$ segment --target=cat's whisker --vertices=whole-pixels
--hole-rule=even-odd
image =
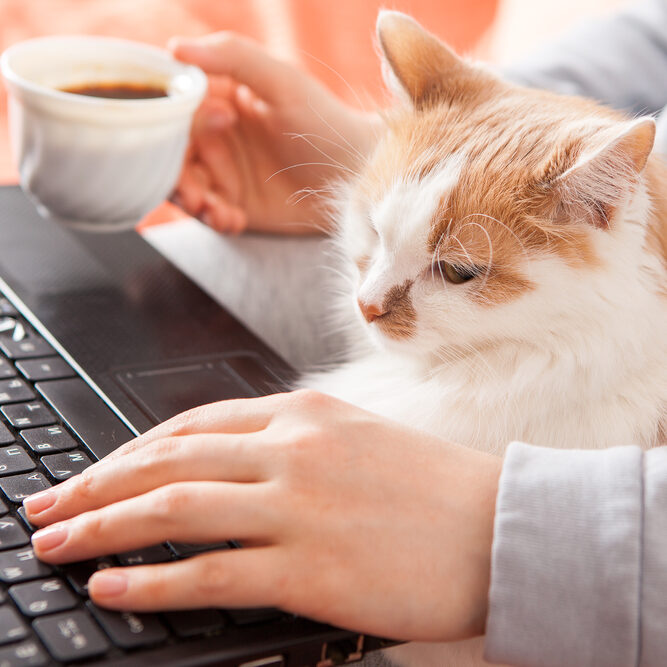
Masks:
[[[482,292],[487,283],[489,275],[493,265],[494,252],[493,247],[493,242],[489,233],[480,223],[472,222],[468,222],[461,228],[468,226],[478,226],[486,236],[488,245],[489,257],[487,262],[483,280],[479,288]],[[469,259],[471,259],[469,255],[466,250]]]
[[[297,205],[310,196],[319,197],[325,199],[333,194],[329,188],[317,188],[305,187],[297,191],[288,197],[286,201],[292,205]]]
[[[436,263],[438,263],[439,258],[439,249],[442,242],[450,237],[450,231],[452,223],[451,217],[448,222],[445,230],[440,236],[431,257],[431,278],[434,279],[434,273],[433,268]],[[442,267],[438,264],[438,268],[443,284],[446,289],[446,282],[445,278],[443,274]]]
[[[474,262],[469,252],[466,248],[462,241],[459,239],[457,235],[452,235],[448,238],[450,238],[457,243],[460,247],[463,253],[472,266]]]
[[[354,282],[351,276],[345,273],[341,270],[335,267],[326,264],[324,265],[320,265],[317,267],[321,270],[325,270],[332,273],[340,278],[347,284],[351,287],[354,287]]]
[[[338,78],[345,86],[350,93],[351,93],[361,109],[368,111],[368,110],[357,92],[345,77],[337,70],[329,64],[323,61],[310,52],[303,49],[299,49],[303,56],[309,58],[328,70]]]
[[[310,233],[313,229],[323,235],[328,233],[328,228],[318,223],[309,220],[308,225],[308,229]],[[283,228],[300,228],[302,231],[304,227],[304,222],[295,221],[293,222],[282,222],[280,226]]]
[[[320,120],[324,125],[344,142],[351,150],[356,152],[362,162],[365,158],[361,152],[338,130],[333,126],[322,116],[318,110],[314,108],[310,102],[307,103],[310,109]]]
[[[347,167],[324,162],[302,162],[304,163],[299,163],[282,168],[276,171],[266,178],[264,182],[267,183],[276,176],[282,173],[296,168],[310,166],[321,166],[335,168],[347,172],[352,175],[355,175],[355,172]]]
[[[324,157],[331,160],[333,164],[342,168],[347,168],[345,165],[325,151],[314,143],[306,134],[292,133],[286,133],[285,136],[289,136],[293,139],[299,138],[306,142],[310,146]],[[315,135],[311,135],[320,138]],[[335,142],[331,142],[336,145]]]
[[[481,213],[472,213],[463,217],[460,221],[463,221],[470,217],[482,217],[491,221],[499,225],[509,233],[517,242],[523,254],[527,259],[528,253],[525,242],[505,223],[500,220],[499,219],[489,215]]]
[[[303,133],[289,132],[284,134],[292,139],[302,139],[308,142],[312,147],[313,143],[313,140],[318,140],[329,144],[352,157],[359,158],[363,160],[364,158],[363,154],[355,148],[352,149],[337,142],[330,138],[315,134],[316,133]]]

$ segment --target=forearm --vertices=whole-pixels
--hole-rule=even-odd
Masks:
[[[505,71],[506,76],[522,84],[549,89],[564,93],[587,96],[614,107],[634,113],[657,113],[667,104],[667,0],[642,0],[607,18],[588,21]]]
[[[667,609],[667,448],[660,448],[645,454],[632,446],[601,451],[551,450],[514,443],[508,450],[497,500],[492,573],[487,624],[486,658],[494,662],[509,662],[520,666],[603,665],[609,667],[641,664],[650,667],[664,663],[667,652],[667,638],[662,630]]]

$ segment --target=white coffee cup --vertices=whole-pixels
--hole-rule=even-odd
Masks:
[[[71,226],[99,231],[109,231],[130,227],[169,195],[177,181],[187,145],[192,118],[206,91],[206,77],[200,69],[175,61],[166,51],[147,45],[114,38],[78,36],[57,36],[34,39],[16,44],[2,54],[0,66],[9,94],[9,121],[12,150],[19,167],[21,186],[33,199],[42,214]],[[159,86],[167,90],[168,96],[152,99],[112,99],[68,93],[61,89],[88,85],[115,83]]]

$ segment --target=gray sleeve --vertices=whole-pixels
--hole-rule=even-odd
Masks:
[[[642,0],[611,16],[586,22],[505,71],[506,77],[526,85],[549,89],[564,93],[587,96],[614,107],[636,113],[658,113],[667,103],[667,0]]]
[[[639,665],[649,667],[667,664],[667,632],[663,631],[667,617],[667,448],[657,448],[645,454],[637,447],[619,447],[601,451],[557,450],[514,443],[508,448],[497,499],[485,654],[486,660],[522,666],[559,667],[565,665],[617,667]]]

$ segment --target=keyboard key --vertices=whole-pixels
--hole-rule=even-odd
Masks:
[[[18,312],[8,299],[0,296],[0,316],[5,317],[14,317],[18,316]]]
[[[82,472],[94,462],[82,451],[70,451],[62,453],[43,456],[40,460],[51,476],[57,481],[62,481]]]
[[[28,337],[21,340],[16,340],[6,337],[0,337],[0,350],[5,355],[11,359],[19,359],[43,357],[55,355],[55,351],[50,344],[38,335],[33,333]]]
[[[71,367],[65,360],[57,356],[44,358],[17,361],[16,366],[26,379],[35,382],[45,380],[58,379],[75,376],[75,373]]]
[[[194,609],[192,610],[176,611],[166,612],[164,615],[170,627],[177,636],[183,638],[191,637],[216,631],[224,627],[225,622],[222,613],[215,609]]]
[[[0,607],[0,644],[5,644],[17,641],[26,638],[29,634],[28,628],[14,608],[8,605]]]
[[[120,445],[134,438],[134,435],[104,403],[96,393],[79,377],[61,380],[48,381],[37,383],[36,388],[52,406],[76,435],[81,439],[97,458],[102,458],[113,451]]]
[[[165,640],[169,634],[155,614],[138,614],[126,612],[120,613],[100,608],[89,601],[85,604],[110,638],[114,644],[124,649],[130,649],[159,643]]]
[[[35,463],[24,449],[19,446],[15,445],[13,446],[0,448],[0,476],[25,472],[32,470],[36,467]]]
[[[30,522],[27,518],[26,512],[24,507],[20,506],[17,511],[19,517],[23,523],[24,527],[31,533],[36,531],[37,527]]]
[[[0,337],[17,341],[23,340],[28,337],[28,332],[26,328],[17,316],[2,316],[0,319]]]
[[[93,657],[104,653],[110,648],[110,644],[88,614],[81,610],[69,612],[39,619],[33,622],[33,627],[53,657],[57,660],[65,662]]]
[[[59,578],[49,578],[10,586],[9,593],[21,612],[27,616],[34,617],[70,609],[77,605],[78,599],[69,589],[63,580]]]
[[[9,422],[14,428],[19,429],[50,425],[57,421],[56,417],[53,413],[46,405],[39,401],[33,401],[28,403],[19,403],[3,406],[2,411]]]
[[[166,562],[171,560],[171,552],[164,545],[157,545],[149,547],[122,553],[117,556],[122,566],[130,566],[159,563]]]
[[[17,372],[13,365],[4,357],[0,355],[0,379],[3,379],[17,376]]]
[[[105,558],[93,559],[63,566],[61,566],[64,573],[69,583],[80,596],[88,596],[88,580],[95,572],[112,567],[116,565],[111,558]]]
[[[0,500],[0,516],[1,516],[8,513],[9,509],[5,502],[2,500]]]
[[[236,609],[226,609],[225,611],[236,625],[248,625],[261,623],[275,620],[283,616],[283,612],[274,608],[240,608]]]
[[[7,516],[0,518],[0,550],[18,547],[29,543],[30,539],[28,534],[15,518]]]
[[[53,568],[49,565],[38,560],[35,555],[32,547],[27,547],[20,549],[15,549],[4,552],[0,552],[0,581],[7,583],[18,583],[48,576],[53,574]]]
[[[45,652],[36,640],[29,640],[0,650],[0,667],[42,667],[49,664],[50,660]]]
[[[20,434],[23,439],[33,451],[39,455],[74,449],[79,445],[76,441],[62,426],[49,426],[22,430]]]
[[[0,488],[5,495],[11,502],[19,504],[28,496],[51,487],[52,485],[41,472],[34,472],[33,473],[17,475],[0,479]]]
[[[28,401],[35,397],[33,390],[20,378],[12,378],[14,379],[0,380],[0,405],[24,401]]]
[[[7,426],[0,421],[0,445],[9,444],[15,442],[15,437],[7,427]]]
[[[167,543],[177,557],[185,557],[210,551],[223,550],[232,548],[231,544],[227,541],[210,544],[200,544],[176,542],[169,542]]]

